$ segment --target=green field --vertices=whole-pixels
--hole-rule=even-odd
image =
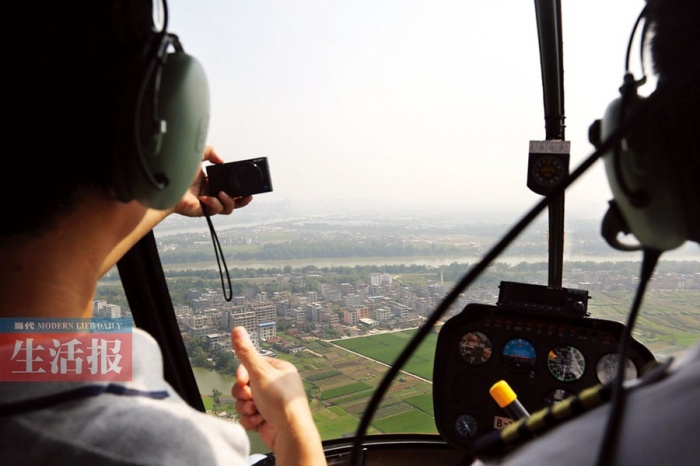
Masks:
[[[290,361],[297,367],[306,387],[315,421],[324,440],[350,436],[354,434],[369,401],[387,370],[386,364],[391,364],[416,330],[401,331],[329,342],[319,340],[302,342],[312,352],[304,352],[293,355],[279,354],[280,358]],[[431,334],[406,367],[406,372],[415,373],[418,377],[402,374],[396,377],[375,414],[368,430],[368,434],[408,432],[436,433],[432,405],[432,364],[436,335]],[[367,348],[373,348],[365,357],[358,357],[356,353],[366,353]],[[340,343],[348,346],[349,350],[341,347]]]
[[[421,411],[414,410],[405,412],[392,416],[377,420],[373,423],[376,428],[385,433],[432,433],[436,431],[435,423],[433,417]]]
[[[432,399],[432,373],[435,348],[437,337],[436,333],[430,333],[425,339],[405,366],[403,372],[416,375],[418,378],[402,375],[397,376],[389,392],[374,414],[371,426],[378,433],[436,433]],[[344,374],[353,374],[355,370],[348,361],[360,362],[369,372],[361,374],[375,387],[386,371],[386,365],[392,365],[401,351],[415,334],[416,329],[385,333],[355,338],[335,340],[331,343],[352,352],[342,352],[351,359],[341,364],[345,369]],[[363,386],[353,382],[344,388],[348,395],[335,398],[331,401],[344,407],[343,412],[348,416],[342,417],[344,431],[346,435],[355,429],[373,391],[359,391]],[[328,434],[335,429],[335,425],[324,417],[319,417],[316,422],[324,438],[334,438]],[[329,400],[328,391],[323,390],[322,399]],[[348,424],[349,417],[357,416],[353,423]],[[359,358],[352,353],[362,354],[366,358]],[[377,361],[381,364],[370,361]]]
[[[362,392],[371,388],[369,385],[363,382],[357,382],[349,385],[346,385],[323,391],[321,397],[322,400],[327,400],[335,398],[340,397],[358,392]]]
[[[351,338],[332,341],[339,346],[388,365],[392,365],[401,351],[415,334],[416,330],[408,330],[399,332],[393,332],[357,338]],[[427,380],[432,380],[433,364],[437,334],[429,333],[414,354],[408,361],[403,370],[409,373],[414,374]]]

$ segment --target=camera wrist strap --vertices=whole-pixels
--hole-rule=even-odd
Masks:
[[[225,300],[229,303],[232,299],[232,290],[231,279],[220,243],[209,214],[208,215],[208,210],[204,204],[203,205],[200,200],[200,204],[208,225],[211,235],[220,276],[222,288]],[[227,293],[226,284],[224,281],[223,273],[225,270],[228,287],[228,295]],[[222,265],[223,263],[223,271],[222,270]]]

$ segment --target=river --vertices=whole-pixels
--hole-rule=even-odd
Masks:
[[[224,394],[230,394],[232,386],[235,381],[235,377],[228,375],[221,374],[213,370],[197,367],[193,367],[193,371],[201,394],[210,395],[215,388]]]
[[[322,258],[283,260],[255,261],[242,261],[230,260],[226,262],[229,269],[266,268],[281,268],[288,266],[299,268],[306,266],[327,267],[341,267],[399,265],[422,265],[436,267],[449,265],[453,263],[466,264],[477,264],[483,257],[481,256],[466,256],[462,257],[440,257],[359,258],[355,257],[345,258]],[[589,255],[581,254],[564,256],[564,263],[581,262],[625,262],[630,261],[637,262],[641,261],[641,255],[637,253],[612,253],[603,255]],[[512,266],[524,262],[532,263],[539,262],[547,262],[548,258],[544,255],[536,256],[512,256],[507,254],[496,259],[496,262],[506,263]],[[202,263],[170,264],[163,264],[164,270],[205,270],[218,268],[215,261]],[[670,251],[663,260],[692,261],[700,261],[700,251]]]

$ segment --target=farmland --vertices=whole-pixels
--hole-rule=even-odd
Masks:
[[[330,341],[312,340],[303,342],[309,351],[293,355],[279,355],[296,365],[304,381],[317,425],[324,439],[329,439],[353,435],[369,400],[384,375],[416,330],[412,329]],[[437,333],[429,334],[392,384],[375,414],[369,430],[369,434],[406,432],[421,433],[433,433],[437,431],[434,423],[432,399],[432,370]],[[646,345],[661,359],[671,355],[676,355],[695,342],[700,331],[700,316],[693,305],[698,297],[697,292],[649,292],[646,305],[634,336]],[[592,317],[622,320],[629,307],[630,292],[618,293],[597,293]]]
[[[368,401],[386,371],[386,365],[390,364],[415,331],[409,330],[333,341],[312,341],[304,343],[310,351],[294,355],[279,355],[296,365],[304,381],[314,414],[314,418],[324,440],[352,435],[356,429]],[[375,415],[369,433],[412,432],[433,433],[437,431],[434,423],[432,401],[432,362],[436,335],[431,334],[408,364],[404,373],[397,377]],[[365,357],[357,357],[361,351]]]

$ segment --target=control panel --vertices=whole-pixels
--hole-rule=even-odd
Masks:
[[[613,379],[619,363],[618,344],[625,327],[622,323],[586,317],[587,292],[560,288],[555,290],[539,289],[534,285],[502,283],[498,305],[468,304],[463,311],[446,322],[439,331],[434,364],[433,395],[436,425],[441,436],[452,446],[469,451],[475,439],[487,432],[504,427],[514,421],[489,395],[490,387],[502,380],[506,381],[517,395],[520,404],[531,413],[560,401],[585,389]],[[651,352],[634,338],[624,362],[626,380],[640,376],[656,362]]]

